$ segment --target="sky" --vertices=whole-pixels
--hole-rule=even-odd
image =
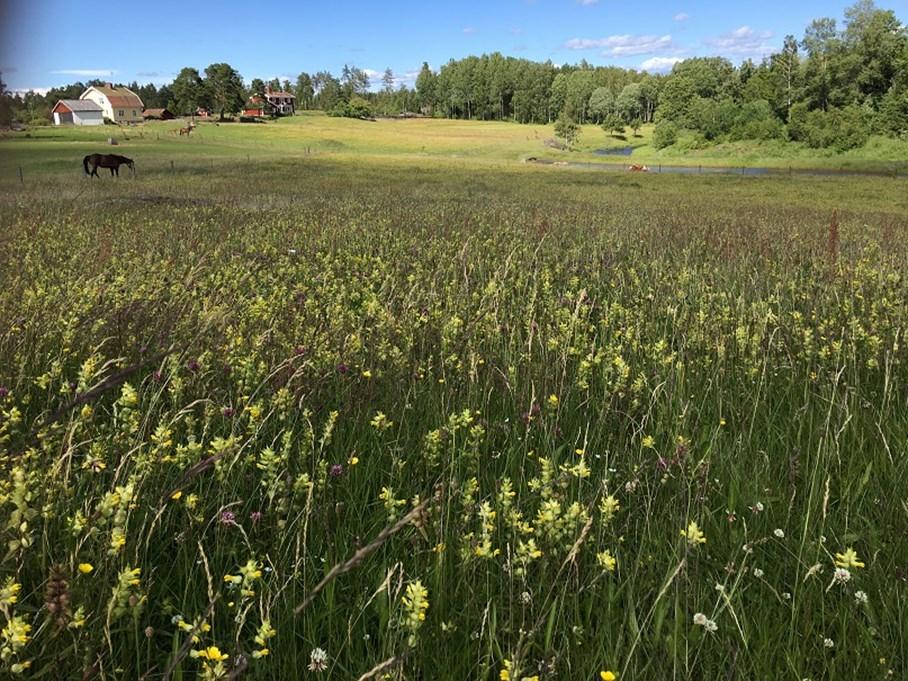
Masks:
[[[561,64],[581,61],[664,72],[684,57],[721,55],[737,63],[749,58],[758,61],[779,48],[786,33],[800,38],[811,19],[827,16],[840,20],[852,0],[737,0],[713,1],[673,0],[351,0],[330,2],[257,0],[197,2],[191,0],[109,3],[86,0],[0,0],[0,72],[10,91],[39,90],[96,77],[117,82],[169,83],[184,65],[202,69],[210,63],[228,62],[249,82],[252,78],[295,80],[298,73],[328,70],[338,76],[344,64],[356,65],[371,75],[373,89],[380,85],[380,74],[389,66],[400,83],[412,85],[423,60],[436,70],[449,59],[498,51],[505,55]],[[894,10],[903,23],[908,21],[908,0],[878,0],[878,6]]]

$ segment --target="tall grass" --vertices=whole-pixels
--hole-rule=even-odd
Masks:
[[[891,197],[868,209],[856,198],[879,190],[870,181],[608,178],[591,174],[314,163],[222,169],[190,184],[161,172],[135,182],[80,184],[52,174],[3,198],[0,310],[0,514],[6,551],[0,564],[0,663],[4,671],[34,678],[290,678],[595,679],[627,679],[902,678],[906,673],[906,473],[906,306],[904,220]],[[830,205],[839,205],[836,258],[830,263]]]

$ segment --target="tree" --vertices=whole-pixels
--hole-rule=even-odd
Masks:
[[[2,73],[0,73],[0,126],[8,127],[12,121],[12,107],[11,98],[7,90],[6,84],[2,81]]]
[[[615,99],[610,89],[606,87],[598,87],[592,93],[590,97],[588,107],[590,115],[597,123],[603,121],[605,117],[614,111],[615,105]]]
[[[295,90],[295,95],[297,99],[297,105],[299,109],[306,110],[310,109],[313,104],[314,92],[312,78],[306,73],[302,71],[297,78]]]
[[[265,92],[265,84],[262,79],[254,78],[251,82],[249,89],[249,95],[252,97],[263,97]]]
[[[340,101],[343,101],[343,94],[340,81],[329,72],[325,71],[319,71],[312,79],[315,96],[314,101],[317,108],[327,111],[334,109]]]
[[[220,120],[224,120],[225,114],[240,111],[245,104],[244,87],[240,74],[227,63],[216,63],[208,66],[205,70],[205,85],[210,95],[212,106],[219,114]]]
[[[354,95],[364,96],[367,92],[369,87],[369,79],[367,74],[361,69],[355,66],[349,66],[345,64],[342,71],[341,82],[345,95],[348,100]]]
[[[567,114],[563,112],[559,117],[555,124],[554,130],[556,137],[562,139],[569,150],[573,147],[579,136],[580,129],[576,122]]]
[[[382,78],[383,91],[387,94],[390,94],[394,92],[394,77],[393,72],[389,66],[384,71]]]
[[[616,113],[622,118],[624,122],[628,122],[642,116],[643,112],[641,86],[636,83],[630,83],[624,87],[615,99],[615,105]]]
[[[795,89],[799,81],[800,63],[797,40],[791,35],[787,35],[784,40],[782,52],[771,57],[771,70],[780,74],[780,79],[784,90],[785,120],[787,121],[790,115],[791,108],[795,100]]]
[[[184,67],[171,85],[172,99],[171,106],[177,114],[194,114],[198,108],[206,108],[210,106],[210,98],[204,82],[196,68]]]
[[[427,62],[423,62],[422,66],[416,80],[416,90],[419,103],[419,107],[424,113],[433,114],[436,104],[436,76],[429,66]]]
[[[615,113],[606,114],[601,127],[608,133],[618,136],[623,136],[625,129],[625,122],[619,114]]]

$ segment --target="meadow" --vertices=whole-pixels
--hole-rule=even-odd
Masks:
[[[130,131],[115,151],[137,159],[136,177],[86,179],[79,163],[111,130],[44,130],[0,140],[0,524],[0,675],[36,679],[733,679],[900,679],[908,676],[908,358],[907,197],[905,180],[888,178],[668,176],[607,173],[518,163],[526,143],[500,124],[417,121],[419,134],[366,133],[409,121],[367,123],[305,117],[262,126],[204,125],[190,141],[169,135],[166,123]]]

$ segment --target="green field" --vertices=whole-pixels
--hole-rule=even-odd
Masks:
[[[728,143],[699,150],[683,150],[672,147],[659,151],[652,147],[653,126],[644,126],[637,137],[628,129],[624,137],[609,135],[596,125],[583,126],[576,148],[570,152],[548,148],[543,142],[554,137],[553,126],[437,119],[382,119],[371,121],[329,117],[318,111],[258,124],[200,122],[191,139],[174,135],[183,121],[151,123],[126,130],[107,126],[83,129],[40,127],[23,132],[5,134],[0,170],[5,175],[17,172],[17,165],[50,165],[63,170],[62,148],[71,147],[74,156],[97,151],[110,135],[120,141],[120,154],[132,149],[144,164],[156,168],[186,159],[197,161],[263,159],[278,155],[297,159],[307,154],[342,158],[429,159],[511,164],[532,157],[554,161],[627,165],[632,162],[673,165],[751,167],[851,170],[908,174],[908,142],[874,136],[865,147],[842,153],[805,148],[801,145],[777,141]],[[631,156],[604,156],[593,153],[597,150],[627,147],[635,148]]]
[[[630,175],[519,163],[542,149],[547,127],[443,121],[352,121],[312,115],[263,125],[203,124],[189,141],[161,124],[123,131],[39,129],[0,140],[0,522],[5,552],[0,563],[0,675],[26,678],[471,679],[728,679],[899,679],[908,676],[908,497],[908,350],[908,194],[904,178]],[[80,160],[113,133],[122,142],[114,151],[137,159],[137,176],[84,178]]]

